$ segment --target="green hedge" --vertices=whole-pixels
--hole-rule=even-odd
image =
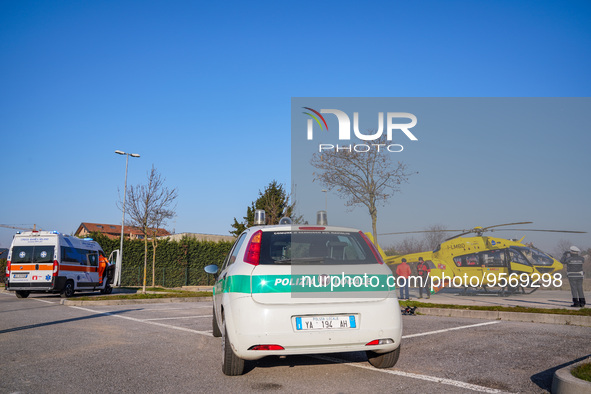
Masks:
[[[221,264],[234,243],[226,241],[215,242],[211,241],[199,241],[185,236],[179,241],[159,240],[156,250],[156,262],[155,267],[156,285],[168,287],[178,287],[186,285],[192,286],[213,284],[213,277],[204,272],[204,266],[211,264]],[[122,281],[122,286],[139,286],[143,284],[144,251],[144,240],[124,240],[123,250]],[[113,250],[120,248],[120,239],[110,239],[99,233],[94,233],[89,236],[99,243],[108,257]],[[147,284],[152,285],[152,243],[148,241],[148,255]]]
[[[220,265],[227,254],[230,250],[233,243],[226,241],[215,242],[211,241],[200,241],[186,237],[178,241],[160,240],[157,245],[155,271],[156,281],[154,285],[168,287],[178,287],[186,285],[192,286],[213,284],[213,277],[204,272],[204,266],[211,264]],[[124,240],[122,271],[122,286],[141,286],[143,282],[144,252],[144,242],[140,240]],[[89,236],[99,243],[108,257],[112,251],[120,248],[120,239],[110,239],[99,233],[94,233]],[[147,285],[152,285],[152,245],[149,240],[148,245]],[[4,281],[5,275],[6,259],[0,259],[1,281]]]
[[[0,259],[0,283],[4,283],[5,279],[6,271],[7,259]]]

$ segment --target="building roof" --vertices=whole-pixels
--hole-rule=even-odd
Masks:
[[[233,242],[237,239],[233,236],[219,235],[213,234],[191,233],[178,233],[176,234],[170,235],[158,238],[168,239],[174,241],[180,241],[183,237],[189,238],[193,238],[199,241],[209,241],[218,242],[222,241]]]
[[[121,233],[121,225],[109,224],[96,223],[82,222],[74,234],[78,236],[83,229],[90,233],[94,232],[98,232],[103,234],[110,238],[115,238],[120,237]],[[139,228],[131,226],[124,226],[124,235],[130,236],[131,235],[139,236],[144,234]],[[156,233],[157,237],[171,235],[167,230],[159,228]]]

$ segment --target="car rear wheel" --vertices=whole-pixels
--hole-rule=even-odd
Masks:
[[[390,368],[394,366],[397,362],[399,358],[400,352],[400,346],[393,351],[379,354],[372,351],[368,351],[366,352],[368,359],[369,363],[373,366],[377,368]]]
[[[16,291],[16,297],[19,298],[27,298],[29,296],[30,292],[31,291]]]
[[[68,298],[74,295],[74,285],[73,281],[70,280],[66,282],[66,284],[64,288],[60,294],[61,298]]]
[[[215,307],[214,306],[213,311],[212,326],[213,332],[213,336],[216,337],[221,337],[222,335],[222,333],[219,327],[216,317],[215,311]]]
[[[235,376],[242,375],[244,371],[244,365],[245,361],[237,356],[233,351],[227,334],[227,330],[225,328],[222,337],[222,344],[223,360],[222,369],[224,374],[228,376]]]

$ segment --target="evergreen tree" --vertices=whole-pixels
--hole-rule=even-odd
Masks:
[[[234,229],[229,232],[234,236],[238,236],[246,229],[250,227],[254,224],[254,214],[256,209],[261,209],[265,211],[266,215],[266,225],[278,224],[282,217],[291,217],[294,213],[295,204],[290,202],[289,196],[285,190],[284,186],[274,179],[263,191],[259,191],[259,196],[247,209],[246,215],[240,223],[235,217],[234,222],[231,226]],[[298,220],[291,219],[295,222]]]

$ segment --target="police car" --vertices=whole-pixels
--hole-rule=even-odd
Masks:
[[[400,311],[391,270],[383,262],[377,249],[361,231],[342,227],[282,224],[268,226],[256,225],[243,232],[236,241],[221,266],[209,265],[204,270],[216,277],[213,299],[213,336],[222,337],[223,373],[230,376],[243,374],[245,360],[253,360],[272,355],[279,356],[343,352],[366,351],[369,363],[378,368],[389,368],[395,365],[399,357],[402,327]],[[264,212],[256,211],[257,221],[264,223]]]

